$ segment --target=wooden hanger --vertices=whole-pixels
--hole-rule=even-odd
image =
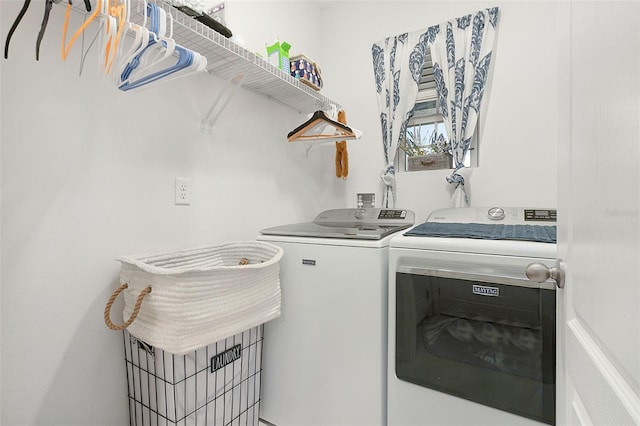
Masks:
[[[314,113],[311,118],[288,134],[288,141],[323,140],[333,140],[356,139],[358,136],[351,128],[343,124],[329,118],[324,111],[319,110]],[[332,126],[335,130],[332,134],[317,133],[306,133],[321,126]]]

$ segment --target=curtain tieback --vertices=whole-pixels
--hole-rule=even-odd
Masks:
[[[395,169],[393,165],[389,165],[383,169],[381,176],[382,181],[388,186],[389,186],[393,187],[395,182]]]
[[[395,191],[395,169],[393,165],[389,165],[382,170],[381,178],[386,186],[386,191],[383,203],[386,205],[382,206],[386,208],[395,207],[395,200],[396,196]]]
[[[452,207],[465,207],[469,205],[469,201],[464,182],[464,177],[456,172],[455,170],[451,175],[446,177],[447,183],[455,185],[453,192],[452,199],[453,202]]]
[[[460,184],[464,186],[464,177],[456,172],[453,172],[451,175],[446,177],[447,182],[450,184],[455,184],[457,188]]]

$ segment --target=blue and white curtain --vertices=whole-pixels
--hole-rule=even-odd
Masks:
[[[406,131],[411,111],[415,103],[426,51],[427,47],[423,32],[413,32],[387,38],[374,44],[372,48],[373,63],[382,131],[385,166],[381,173],[381,177],[385,185],[383,204],[384,208],[395,207],[395,159],[399,143]]]
[[[464,179],[458,172],[464,165],[464,158],[468,151],[477,123],[491,61],[498,21],[499,8],[495,7],[461,17],[429,28],[425,34],[431,52],[439,104],[449,137],[449,142],[455,163],[455,170],[446,180],[455,186],[450,204],[454,207],[465,207],[470,204],[464,185]]]

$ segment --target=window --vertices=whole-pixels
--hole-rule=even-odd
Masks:
[[[437,100],[437,94],[430,52],[425,59],[416,102],[411,114],[404,140],[399,145],[399,151],[396,157],[396,170],[409,171],[444,169],[453,168],[454,164],[448,148],[448,137],[446,127]],[[476,164],[476,137],[474,136],[471,147],[464,161],[465,167],[469,167]]]

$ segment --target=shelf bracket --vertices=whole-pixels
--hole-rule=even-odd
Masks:
[[[224,110],[232,98],[235,94],[237,89],[242,86],[252,64],[251,62],[247,62],[243,68],[242,64],[238,64],[235,71],[228,79],[204,118],[201,123],[201,132],[210,135],[212,135],[213,126],[220,115]]]
[[[308,158],[309,158],[309,154],[311,150],[314,146],[315,145],[311,144],[306,147],[305,148],[305,157]]]

